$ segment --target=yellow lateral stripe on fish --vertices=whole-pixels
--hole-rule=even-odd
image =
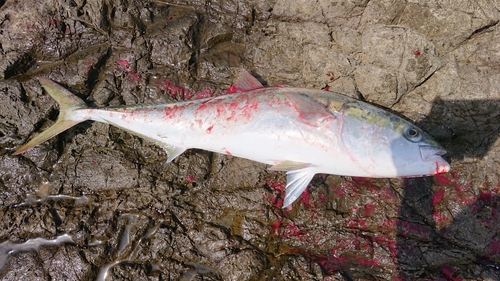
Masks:
[[[451,166],[440,156],[447,152],[428,135],[413,124],[398,116],[370,104],[335,93],[317,90],[281,87],[266,87],[243,69],[237,81],[231,88],[233,94],[197,100],[168,104],[97,108],[89,108],[83,101],[61,86],[45,78],[38,78],[43,88],[60,104],[60,115],[54,125],[17,150],[14,155],[24,152],[82,121],[90,120],[108,123],[156,143],[166,150],[169,162],[187,149],[196,148],[244,158],[271,165],[271,169],[287,172],[286,196],[283,207],[287,207],[299,197],[316,173],[375,178],[428,176],[448,172]]]

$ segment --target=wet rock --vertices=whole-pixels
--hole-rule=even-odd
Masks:
[[[39,250],[0,255],[7,261],[0,275],[1,280],[192,280],[331,279],[340,280],[414,280],[418,279],[491,280],[500,279],[499,198],[499,78],[498,71],[500,36],[498,7],[488,1],[429,2],[401,1],[308,1],[178,1],[146,3],[138,1],[0,1],[0,217],[0,243],[30,246],[29,241],[52,241],[69,234],[73,243],[40,244]],[[61,83],[93,106],[111,106],[176,102],[224,94],[243,67],[247,69],[266,85],[284,84],[332,91],[364,99],[397,112],[416,122],[447,148],[452,172],[424,179],[364,179],[318,174],[293,207],[282,209],[286,174],[268,171],[266,165],[195,149],[187,151],[169,164],[162,148],[111,125],[86,121],[18,157],[10,155],[12,150],[53,124],[59,111],[55,101],[42,90],[34,77],[43,76]]]

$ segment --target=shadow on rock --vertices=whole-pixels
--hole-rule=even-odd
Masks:
[[[500,127],[500,100],[489,100],[485,99],[475,100],[445,100],[435,99],[431,111],[426,119],[418,125],[436,138],[448,151],[447,156],[455,159],[472,158],[484,157],[491,147],[499,137]]]
[[[494,100],[454,100],[446,101],[436,100],[427,119],[418,125],[436,138],[448,151],[448,156],[452,161],[452,171],[448,174],[434,177],[407,179],[404,184],[403,200],[399,213],[397,228],[397,262],[400,280],[408,280],[436,278],[447,280],[478,279],[495,280],[500,279],[500,208],[500,196],[493,195],[499,190],[499,186],[491,186],[475,176],[469,183],[453,170],[453,160],[484,157],[498,138],[500,123],[499,115],[500,101]]]

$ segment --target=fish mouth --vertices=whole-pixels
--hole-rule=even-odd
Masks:
[[[421,145],[423,146],[419,146],[421,157],[422,159],[426,161],[429,160],[435,160],[436,158],[436,156],[441,156],[447,153],[447,151],[440,147],[431,146],[427,145]]]

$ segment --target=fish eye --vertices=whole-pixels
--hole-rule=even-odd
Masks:
[[[422,139],[422,135],[419,130],[419,129],[413,127],[409,127],[405,132],[405,137],[409,140],[413,142],[417,142],[421,140]]]

